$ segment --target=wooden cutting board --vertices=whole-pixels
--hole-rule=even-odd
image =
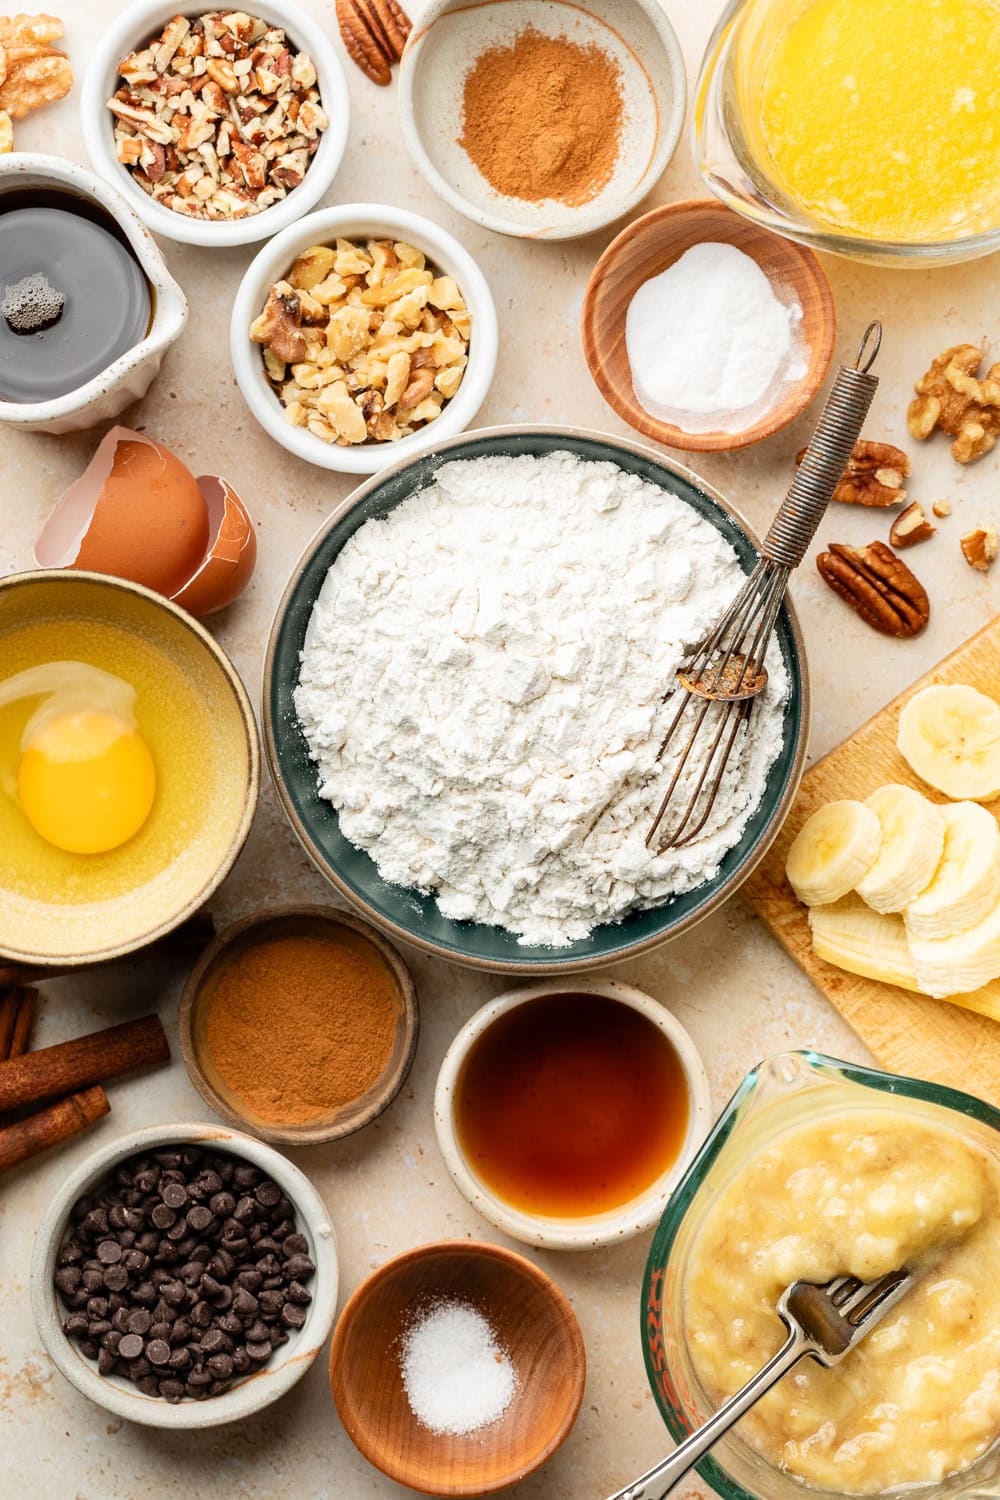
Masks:
[[[770,852],[742,889],[745,897],[781,943],[836,1008],[884,1067],[896,1072],[948,1084],[1000,1105],[1000,1022],[840,970],[813,956],[805,907],[796,900],[783,874],[788,847],[806,818],[824,802],[844,797],[864,799],[879,785],[891,781],[913,785],[937,802],[946,800],[917,779],[896,749],[896,728],[900,707],[921,688],[934,683],[967,683],[1000,701],[1000,616],[882,710],[806,773],[794,806]]]

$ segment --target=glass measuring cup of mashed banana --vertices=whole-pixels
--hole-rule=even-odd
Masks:
[[[810,1488],[845,1495],[883,1495],[902,1486],[927,1486],[934,1496],[949,1477],[991,1464],[1000,1430],[1000,1118],[984,1104],[978,1120],[926,1098],[965,1098],[934,1087],[840,1066],[811,1054],[788,1054],[751,1074],[677,1193],[689,1203],[679,1223],[658,1230],[647,1274],[647,1364],[668,1423],[680,1411],[687,1427],[736,1391],[777,1351],[787,1334],[774,1308],[781,1290],[798,1278],[821,1283],[846,1272],[868,1281],[904,1265],[921,1273],[916,1287],[852,1354],[831,1370],[805,1359],[755,1407],[717,1453],[718,1491],[729,1498],[751,1493],[772,1500]],[[899,1085],[919,1091],[915,1098],[887,1091]]]

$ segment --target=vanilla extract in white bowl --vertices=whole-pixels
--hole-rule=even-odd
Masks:
[[[16,403],[38,403],[65,396],[92,380],[145,338],[150,327],[153,305],[150,283],[124,235],[113,218],[98,205],[71,192],[46,188],[23,188],[2,194],[0,203],[0,400]]]

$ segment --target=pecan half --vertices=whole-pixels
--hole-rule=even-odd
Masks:
[[[362,0],[336,0],[336,13],[339,27],[345,47],[350,57],[372,82],[380,86],[386,86],[391,82],[390,61],[389,56],[372,24],[370,15]]]
[[[874,541],[862,549],[835,543],[817,557],[817,567],[825,582],[872,628],[884,634],[901,638],[916,637],[926,626],[930,616],[930,604],[925,590],[907,566],[882,541]]]
[[[915,501],[910,504],[895,519],[889,533],[889,541],[892,547],[904,549],[927,540],[935,534],[937,529],[929,519],[920,503]]]
[[[901,503],[907,498],[903,482],[910,472],[909,459],[903,451],[887,443],[859,440],[855,445],[832,497],[836,501],[870,507],[890,507]],[[796,463],[801,464],[807,450],[803,448],[796,456]]]

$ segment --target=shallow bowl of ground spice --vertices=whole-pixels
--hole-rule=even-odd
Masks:
[[[280,908],[248,918],[221,932],[192,969],[181,996],[178,1021],[180,1046],[191,1080],[203,1098],[223,1119],[275,1144],[305,1145],[331,1141],[361,1130],[386,1109],[402,1087],[415,1055],[419,1026],[416,989],[399,953],[368,922],[342,911],[316,906]]]
[[[560,240],[592,232],[629,212],[654,186],[676,150],[684,118],[686,90],[683,62],[676,36],[658,0],[491,0],[471,6],[463,0],[431,0],[408,44],[400,69],[400,129],[416,166],[445,200],[472,220],[495,231],[521,237]]]

